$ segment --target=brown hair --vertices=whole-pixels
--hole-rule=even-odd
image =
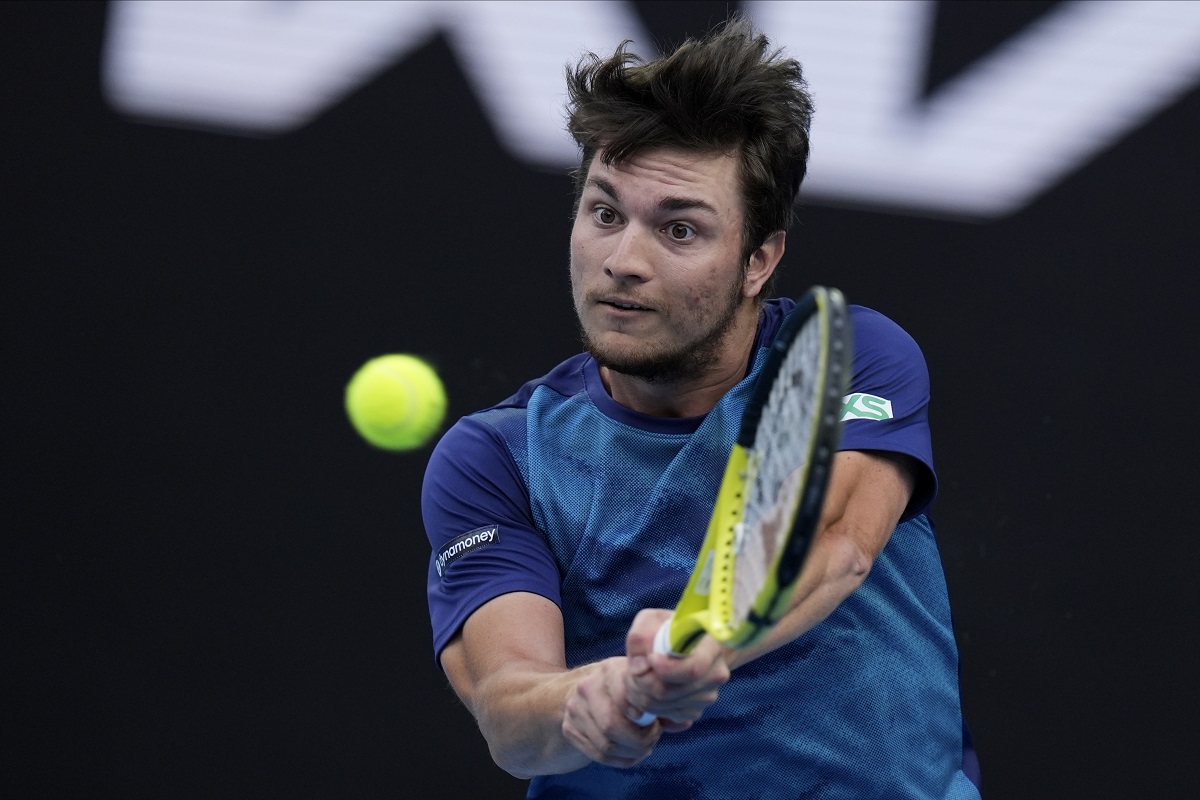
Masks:
[[[590,53],[567,71],[568,129],[583,151],[580,167],[575,176],[576,207],[592,160],[602,147],[605,164],[620,162],[647,148],[676,147],[699,151],[738,152],[744,202],[743,256],[745,260],[773,232],[787,229],[792,219],[795,198],[806,171],[812,103],[798,62],[769,49],[768,38],[755,32],[746,17],[736,15],[705,37],[687,40],[671,53],[649,63],[627,50],[631,40],[625,40],[607,60]]]

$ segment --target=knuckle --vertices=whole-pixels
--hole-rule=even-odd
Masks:
[[[626,759],[628,756],[622,752],[622,748],[615,742],[611,740],[606,740],[600,748],[600,753],[604,759],[615,761]]]

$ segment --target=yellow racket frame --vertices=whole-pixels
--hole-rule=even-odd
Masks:
[[[669,623],[661,628],[655,643],[656,649],[683,656],[707,633],[730,648],[746,648],[760,641],[787,610],[799,579],[795,570],[781,586],[778,568],[786,545],[776,552],[745,619],[733,621],[734,585],[738,528],[743,521],[746,488],[753,481],[758,459],[755,449],[736,442],[731,450],[705,538],[690,577]],[[826,441],[824,457],[836,446],[840,402],[849,372],[849,339],[840,342],[831,363],[830,311],[833,299],[839,309],[839,333],[845,336],[844,306],[840,293],[817,286],[812,295],[821,322],[821,343],[818,373],[830,377],[822,389],[821,409],[809,419],[809,442]],[[785,523],[789,538],[793,535],[800,504],[799,500],[787,512]],[[824,423],[835,427],[831,437],[818,434],[822,417],[836,414]],[[802,465],[801,486],[805,486],[812,475],[812,462]],[[819,508],[806,510],[807,523],[815,526]],[[821,483],[827,478],[827,466],[819,469]],[[823,484],[819,499],[823,499]]]

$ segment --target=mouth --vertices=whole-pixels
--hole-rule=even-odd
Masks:
[[[622,311],[653,311],[655,310],[651,307],[627,300],[616,298],[599,299],[597,303]]]

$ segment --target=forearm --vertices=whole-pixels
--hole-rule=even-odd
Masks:
[[[540,664],[515,662],[481,680],[464,700],[473,713],[486,740],[493,759],[501,768],[518,778],[526,779],[538,775],[564,773],[583,767],[591,760],[567,739],[562,731],[567,699],[578,683],[596,665],[590,665],[573,670],[551,670]]]
[[[561,616],[556,606],[541,596],[517,592],[499,596],[476,611],[465,623],[462,633],[443,650],[440,662],[459,696],[474,715],[497,765],[519,778],[573,771],[594,760],[617,767],[631,766],[648,756],[661,732],[660,725],[644,728],[634,725],[626,690],[630,662],[622,655],[572,669],[565,667]]]
[[[903,457],[849,451],[838,453],[820,521],[788,610],[763,641],[754,647],[727,653],[728,663],[734,668],[790,642],[821,622],[862,585],[876,558],[886,545],[912,493],[913,479]]]
[[[791,606],[779,621],[760,642],[748,648],[727,650],[727,660],[732,670],[794,640],[827,618],[839,605],[859,588],[869,572],[873,560],[851,538],[832,535],[827,534],[815,543],[793,595]]]

